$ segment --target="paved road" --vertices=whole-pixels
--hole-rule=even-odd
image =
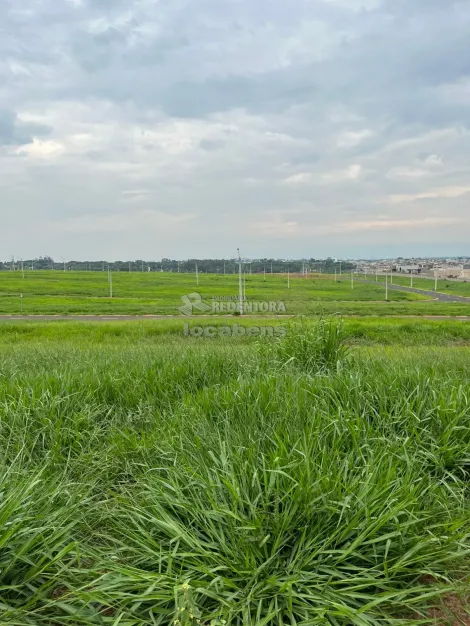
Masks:
[[[465,303],[470,305],[470,298],[449,294],[413,288],[400,285],[389,284],[387,289],[391,290],[402,291],[414,293],[422,295],[426,295],[435,300],[440,302],[455,303]],[[378,284],[374,281],[360,279],[360,282],[369,284],[374,285]]]

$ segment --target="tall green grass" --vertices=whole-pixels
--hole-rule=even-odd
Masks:
[[[342,326],[325,320],[318,327],[293,325],[284,340],[268,344],[169,337],[138,343],[134,337],[114,343],[73,338],[55,343],[43,339],[0,347],[0,623],[16,624],[209,625],[309,625],[356,626],[416,623],[417,614],[426,622],[429,606],[466,574],[469,546],[470,410],[469,351],[465,349],[346,350]]]
[[[347,358],[349,351],[346,341],[347,336],[344,330],[344,322],[331,319],[320,318],[314,324],[301,318],[285,325],[286,334],[275,341],[260,344],[260,354],[263,354],[269,365],[281,368],[292,366],[305,372],[314,373],[326,372],[335,367],[339,367]]]

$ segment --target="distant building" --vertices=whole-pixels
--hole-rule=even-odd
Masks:
[[[460,272],[460,276],[459,276],[461,279],[468,280],[470,279],[470,264],[464,264],[462,269]]]
[[[423,265],[395,265],[394,270],[394,271],[398,273],[411,274],[418,274],[422,273],[423,269]]]

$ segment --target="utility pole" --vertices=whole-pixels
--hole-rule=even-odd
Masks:
[[[337,272],[336,267],[334,271],[335,279],[335,284],[337,281]]]
[[[141,271],[143,272],[144,271],[143,266],[144,264],[142,260],[141,265]]]
[[[354,289],[354,273],[352,269],[351,274],[351,289]]]
[[[437,273],[435,273],[435,287],[434,291],[437,292],[438,284],[438,280]]]
[[[196,278],[197,286],[199,286],[199,281],[198,266],[196,262],[195,270],[196,274]]]
[[[411,280],[410,285],[412,289],[413,287],[413,272],[411,269]]]
[[[273,272],[273,263],[271,260],[271,275]]]
[[[264,282],[266,282],[266,268],[264,265]]]
[[[288,289],[290,289],[290,272],[289,267],[287,272],[288,276]]]
[[[242,264],[241,260],[240,251],[238,247],[237,249],[239,261],[239,309],[240,315],[243,315],[243,291],[242,272]]]
[[[25,277],[24,272],[23,259],[21,259],[21,266],[23,280]]]
[[[386,274],[386,278],[385,291],[385,300],[388,301],[388,274]]]

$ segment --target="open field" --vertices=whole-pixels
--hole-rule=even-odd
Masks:
[[[0,508],[0,624],[220,626],[364,626],[430,623],[431,608],[447,593],[468,594],[470,437],[469,325],[463,323],[372,319],[346,321],[344,329],[331,321],[288,323],[285,340],[183,338],[181,319],[122,324],[16,323],[0,325],[0,445],[2,470]],[[227,319],[191,320],[191,324],[227,324]]]
[[[470,283],[461,281],[451,280],[443,280],[439,279],[437,282],[437,291],[444,294],[449,294],[466,297],[470,298]],[[420,289],[431,291],[434,291],[435,285],[435,280],[431,278],[421,278],[413,275],[413,287]],[[393,284],[402,285],[409,287],[411,284],[411,277],[409,276],[393,275]],[[385,281],[385,277],[380,275],[378,277],[378,282],[383,285]],[[367,277],[374,280],[374,276]]]
[[[200,274],[198,288],[195,275],[171,273],[113,273],[113,298],[110,294],[107,272],[25,271],[25,278],[18,272],[0,272],[0,314],[80,314],[178,314],[178,307],[182,305],[181,297],[196,291],[209,301],[214,297],[238,295],[238,275],[225,275]],[[390,303],[384,302],[384,287],[356,282],[352,290],[349,277],[344,276],[337,282],[330,276],[315,275],[308,278],[291,276],[289,290],[287,276],[267,274],[266,279],[261,275],[246,275],[246,294],[248,300],[267,301],[285,301],[287,314],[305,314],[318,313],[323,306],[326,312],[378,312],[385,306],[398,307],[397,312],[406,310],[407,304],[425,309],[428,304],[433,305],[425,296],[396,291],[389,294]],[[464,307],[460,304],[459,312],[449,314],[461,314]]]

